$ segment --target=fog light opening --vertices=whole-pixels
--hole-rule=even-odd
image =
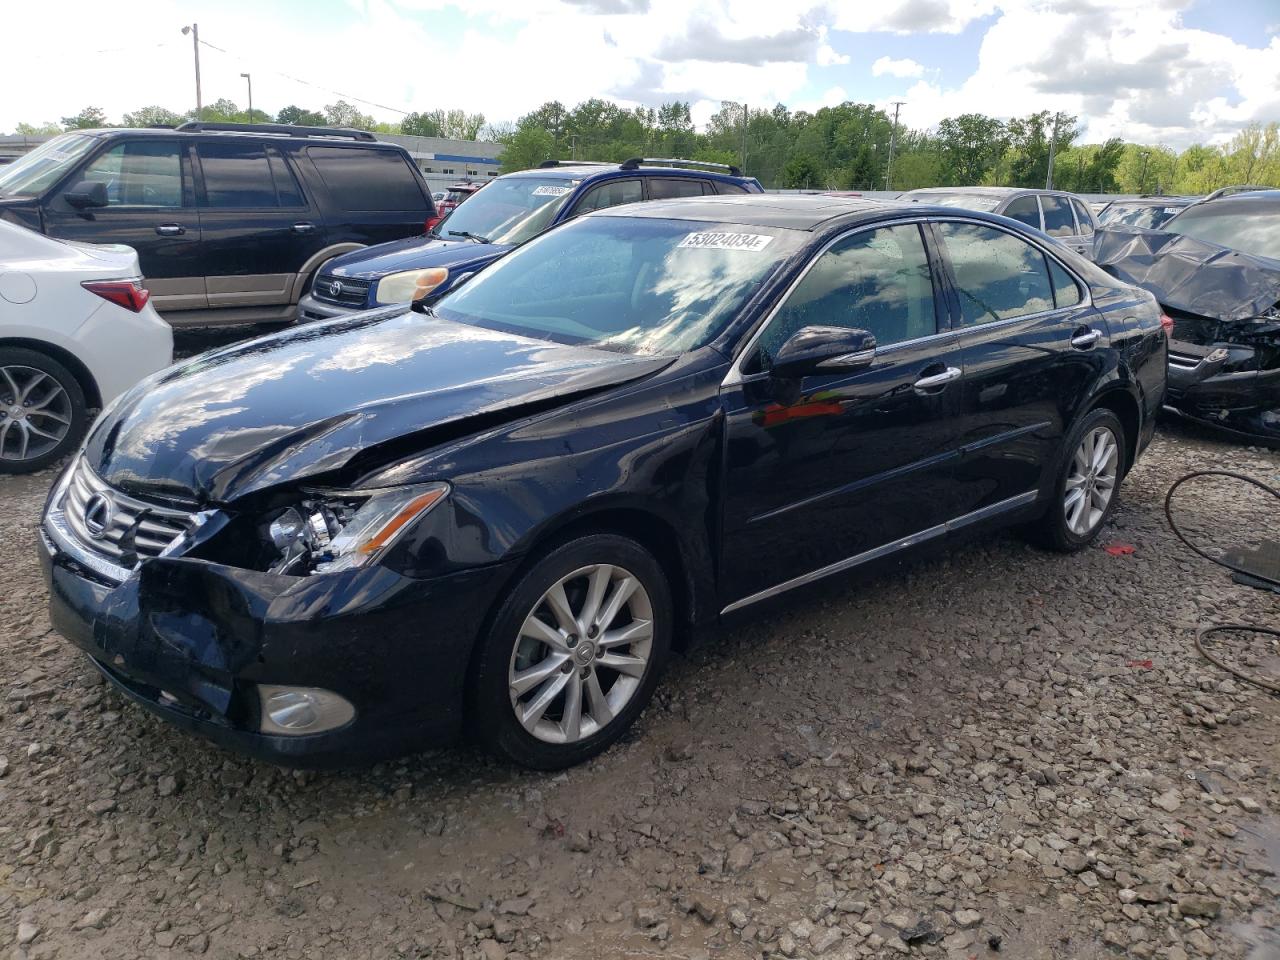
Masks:
[[[317,688],[270,685],[260,685],[258,689],[261,706],[260,732],[274,735],[301,736],[328,731],[344,726],[354,718],[355,707],[335,692]]]

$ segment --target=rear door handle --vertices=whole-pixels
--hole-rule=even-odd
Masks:
[[[933,388],[942,387],[961,377],[963,371],[959,368],[949,367],[939,373],[921,377],[914,384],[914,388],[918,391],[928,390]]]
[[[315,225],[309,222],[298,222],[293,224],[292,229],[296,234],[308,234],[314,231]]]
[[[176,236],[185,234],[185,226],[175,223],[168,223],[155,226],[155,232],[162,236]]]
[[[1092,329],[1085,329],[1072,336],[1070,343],[1073,348],[1081,350],[1087,350],[1091,348],[1100,340],[1102,335],[1099,331]]]

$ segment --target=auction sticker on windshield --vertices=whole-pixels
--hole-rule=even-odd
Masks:
[[[710,232],[700,232],[687,234],[677,246],[710,249],[742,250],[761,251],[773,240],[771,236],[742,233]]]
[[[564,196],[572,192],[573,187],[569,186],[549,185],[540,185],[532,191],[532,196],[548,196],[557,197]]]

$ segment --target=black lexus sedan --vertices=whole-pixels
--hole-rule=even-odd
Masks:
[[[426,311],[388,307],[207,353],[145,381],[104,413],[51,493],[41,529],[53,624],[123,691],[175,723],[284,764],[342,764],[439,744],[466,731],[517,763],[548,770],[579,762],[614,742],[647,704],[667,660],[703,624],[817,580],[962,531],[1032,520],[1046,544],[1068,552],[1090,544],[1114,507],[1119,483],[1150,438],[1165,388],[1166,335],[1153,297],[1115,280],[1040,233],[998,216],[929,206],[828,197],[759,195],[663,201],[585,215],[516,250]]]

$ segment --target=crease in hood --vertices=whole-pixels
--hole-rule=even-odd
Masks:
[[[1101,227],[1095,234],[1093,256],[1095,263],[1116,278],[1149,290],[1163,306],[1227,322],[1237,322],[1262,316],[1280,301],[1280,261],[1250,255],[1213,243],[1178,234],[1127,226]]]
[[[433,446],[432,432],[454,440],[471,419],[485,427],[506,412],[513,418],[656,372],[671,362],[670,357],[641,357],[588,347],[564,345],[470,326],[401,309],[392,314],[381,311],[308,326],[203,355],[140,384],[102,417],[90,435],[85,452],[94,471],[118,489],[206,506],[228,502],[271,487],[339,470],[357,460],[368,463],[372,447]]]

